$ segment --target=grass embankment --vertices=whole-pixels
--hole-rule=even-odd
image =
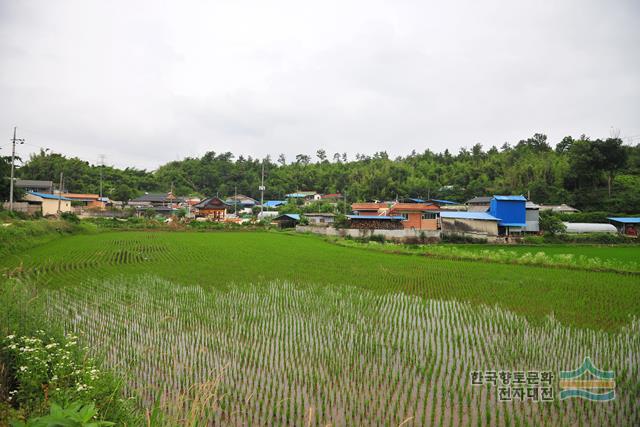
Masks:
[[[98,228],[93,224],[81,222],[75,222],[64,220],[51,220],[47,219],[29,220],[16,219],[5,216],[0,219],[0,257],[5,257],[19,253],[24,250],[29,248],[50,242],[64,236],[68,236],[76,234],[93,233],[97,232]]]
[[[640,274],[640,245],[557,245],[553,244],[541,245],[498,245],[476,244],[406,244],[384,243],[373,241],[363,241],[346,239],[328,238],[327,240],[338,245],[346,247],[354,247],[395,254],[420,255],[444,259],[477,261],[517,265],[547,267],[598,272],[613,272],[629,274]]]

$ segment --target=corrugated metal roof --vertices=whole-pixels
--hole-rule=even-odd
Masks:
[[[267,207],[275,207],[286,204],[286,201],[276,200],[271,200],[264,202],[264,206]]]
[[[16,179],[15,182],[15,186],[19,188],[37,187],[42,188],[49,188],[53,186],[53,182],[51,181],[39,180],[30,180]]]
[[[273,219],[275,220],[279,219],[283,217],[287,217],[294,220],[299,221],[300,219],[300,215],[298,214],[283,214]]]
[[[482,220],[499,221],[499,219],[485,212],[441,212],[440,215],[441,218],[466,219],[478,220]]]
[[[608,217],[607,219],[611,220],[612,221],[627,224],[640,224],[640,217]]]
[[[419,203],[396,203],[391,206],[389,213],[393,213],[393,211],[435,211],[439,210],[437,206],[431,204]]]
[[[29,194],[46,199],[50,199],[68,201],[72,201],[71,199],[57,195],[45,193],[33,192],[27,192],[27,194]]]
[[[351,207],[353,211],[364,210],[376,210],[388,207],[386,203],[380,203],[364,202],[362,203],[353,203]]]
[[[478,196],[480,197],[475,197],[467,201],[466,203],[473,204],[471,203],[476,203],[489,204],[491,197],[489,196]]]
[[[456,202],[447,200],[439,199],[430,199],[430,201],[435,202],[441,204],[449,204],[454,205],[459,204]]]
[[[383,220],[402,220],[405,218],[401,216],[387,216],[365,215],[347,215],[347,218],[352,219],[362,219]]]
[[[539,209],[540,207],[540,206],[532,202],[528,201],[526,203],[526,209]]]
[[[525,201],[526,203],[526,199],[524,196],[520,195],[496,195],[492,196],[497,200],[504,201]]]

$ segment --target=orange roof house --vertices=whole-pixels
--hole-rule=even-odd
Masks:
[[[384,215],[389,206],[385,203],[377,202],[365,202],[363,203],[353,203],[351,207],[352,211],[357,215]]]
[[[438,223],[439,209],[436,205],[425,203],[404,203],[396,202],[388,210],[387,215],[392,216],[402,216],[406,219],[403,220],[403,225],[405,229],[430,230],[438,230]]]
[[[86,207],[91,208],[96,208],[103,209],[107,206],[105,202],[106,198],[101,198],[98,194],[82,193],[63,193],[62,196],[69,199],[73,202],[82,202]]]

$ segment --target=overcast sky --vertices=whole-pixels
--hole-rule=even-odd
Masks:
[[[0,130],[8,140],[15,124],[27,143],[19,148],[22,155],[44,147],[94,162],[104,153],[108,164],[152,169],[165,162],[214,150],[258,157],[285,153],[289,161],[298,153],[315,154],[317,148],[354,154],[385,150],[394,156],[429,148],[435,151],[454,150],[480,142],[486,147],[517,141],[538,132],[546,133],[554,144],[565,135],[607,137],[613,125],[624,136],[640,135],[640,1],[481,1],[439,2],[390,0],[342,1],[178,1],[0,0]],[[9,153],[10,145],[0,141],[1,153]]]

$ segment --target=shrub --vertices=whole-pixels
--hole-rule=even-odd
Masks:
[[[477,243],[482,244],[487,243],[487,239],[480,237],[476,237],[454,233],[441,233],[441,241],[449,243]]]
[[[377,242],[380,243],[385,243],[385,239],[386,240],[384,235],[376,234],[372,234],[369,239],[371,241]]]
[[[334,218],[334,227],[338,229],[341,228],[347,228],[349,227],[349,223],[348,219],[345,215],[341,214],[337,214]]]
[[[79,222],[80,224],[80,219],[75,213],[69,212],[62,212],[60,216],[63,220],[78,224]]]
[[[80,402],[74,402],[66,407],[62,407],[56,404],[52,404],[50,410],[50,414],[46,416],[33,418],[25,422],[17,421],[11,423],[11,427],[50,427],[57,426],[92,427],[111,426],[115,423],[106,421],[96,421],[97,415],[97,411],[94,404],[84,404]]]

